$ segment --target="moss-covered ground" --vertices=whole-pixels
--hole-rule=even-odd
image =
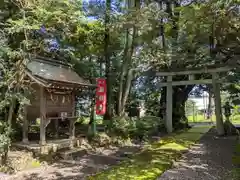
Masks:
[[[209,126],[194,127],[184,132],[173,134],[170,136],[162,138],[161,140],[152,144],[147,145],[142,151],[134,156],[130,160],[122,162],[118,165],[107,170],[99,173],[93,176],[89,177],[89,180],[125,180],[129,179],[134,180],[154,180],[158,177],[165,171],[171,167],[174,161],[180,158],[182,153],[186,151],[207,132],[208,132],[211,127]]]

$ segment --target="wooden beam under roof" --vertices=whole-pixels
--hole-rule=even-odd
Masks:
[[[52,85],[48,83],[46,82],[48,81],[44,81],[43,79],[40,79],[36,76],[32,75],[32,73],[27,70],[25,70],[25,73],[31,80],[44,87],[49,87]]]

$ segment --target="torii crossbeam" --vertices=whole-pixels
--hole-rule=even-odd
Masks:
[[[172,104],[173,97],[172,96],[173,91],[172,87],[174,86],[185,85],[206,84],[212,84],[213,86],[215,98],[214,97],[215,102],[215,106],[216,122],[217,130],[219,135],[223,135],[224,133],[223,121],[221,109],[220,85],[220,83],[224,83],[223,82],[219,80],[219,73],[223,72],[227,72],[232,70],[237,67],[232,64],[231,65],[217,66],[209,66],[201,67],[189,70],[185,70],[170,72],[157,72],[156,71],[155,76],[163,76],[167,77],[167,81],[160,84],[158,85],[161,87],[167,87],[167,91],[166,120],[166,127],[169,134],[173,131],[172,119],[172,115],[173,111]],[[202,79],[196,80],[195,77],[196,74],[211,74],[212,78],[213,79]],[[189,76],[189,79],[184,81],[173,81],[173,76],[177,76],[179,75],[185,75]]]

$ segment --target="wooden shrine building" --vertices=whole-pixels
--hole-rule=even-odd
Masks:
[[[46,145],[46,128],[51,121],[55,124],[55,133],[57,137],[58,135],[59,120],[65,119],[65,120],[69,121],[69,138],[74,140],[75,136],[75,122],[77,118],[76,113],[75,107],[76,101],[76,93],[80,91],[86,89],[90,90],[95,88],[95,85],[91,84],[86,80],[82,78],[75,72],[71,69],[70,65],[61,62],[56,60],[39,57],[35,57],[27,64],[26,73],[27,79],[31,81],[32,94],[30,98],[30,104],[24,110],[23,133],[23,141],[26,145],[28,142],[28,132],[29,122],[35,121],[36,119],[40,119],[40,145]]]

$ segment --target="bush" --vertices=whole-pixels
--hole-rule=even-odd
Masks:
[[[130,123],[132,123],[130,119],[125,117],[124,118],[116,117],[112,120],[111,124],[109,123],[106,128],[107,128],[107,132],[113,135],[120,136],[127,139],[129,136],[130,127],[133,128],[134,128],[133,124]]]
[[[156,133],[164,129],[164,126],[163,121],[160,120],[159,117],[151,116],[147,116],[142,118],[136,119],[131,119],[127,117],[121,118],[117,117],[113,119],[111,126],[108,126],[108,131],[109,133],[117,136],[121,136],[124,139],[130,138],[143,140],[147,138],[147,137]]]
[[[145,116],[147,117],[140,118],[140,119],[136,121],[136,126],[135,137],[137,137],[141,139],[139,140],[143,140],[147,138],[148,136],[153,135],[157,133],[161,130],[165,128],[164,127],[163,121],[161,121],[159,117],[151,116]]]
[[[11,141],[10,137],[10,133],[7,128],[6,124],[2,122],[0,122],[0,132],[1,130],[0,135],[0,158],[1,158],[0,160],[2,165],[5,164],[6,164],[7,158],[8,149],[10,145]]]
[[[108,134],[101,132],[96,134],[94,135],[96,136],[88,136],[88,139],[91,145],[94,145],[91,147],[108,147],[112,145],[121,146],[126,146],[131,145],[131,140],[128,138],[129,139],[123,138],[120,136],[116,136],[114,135],[110,137],[109,135],[108,137]]]
[[[12,141],[21,141],[22,139],[22,132],[23,134],[22,128],[22,124],[20,122],[16,122],[12,128],[14,128],[12,130],[11,137]]]
[[[91,143],[91,144],[95,145],[99,147],[103,147],[111,145],[112,141],[110,137],[105,133],[98,133],[93,136],[88,136],[90,137],[89,140]]]

